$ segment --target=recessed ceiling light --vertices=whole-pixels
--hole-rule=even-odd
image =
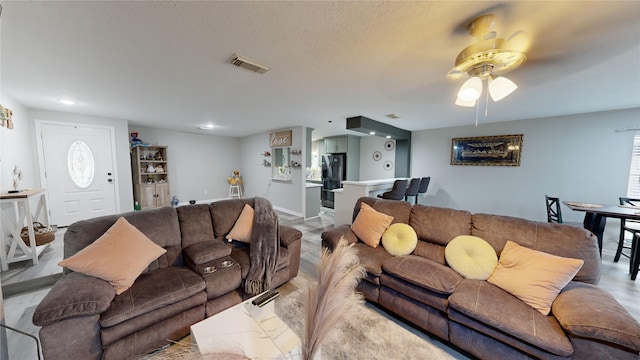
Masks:
[[[377,134],[373,131],[369,132],[370,135],[374,135]]]
[[[392,113],[390,114],[384,115],[387,117],[391,119],[397,119],[399,118],[396,114]]]
[[[199,126],[199,129],[202,130],[212,130],[214,127],[214,125],[210,124],[206,124],[208,125]]]
[[[58,101],[61,103],[67,105],[75,105],[76,103],[77,102],[70,100],[66,99],[62,99]]]
[[[391,136],[389,135],[386,136],[387,139],[391,139]]]

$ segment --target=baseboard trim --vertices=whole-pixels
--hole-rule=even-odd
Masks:
[[[2,286],[2,293],[5,299],[6,298],[20,294],[33,291],[38,290],[49,287],[56,283],[64,274],[61,272],[55,274],[28,280],[20,282],[14,284],[10,284]]]

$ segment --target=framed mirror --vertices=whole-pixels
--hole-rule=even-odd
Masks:
[[[284,147],[280,148],[273,148],[273,178],[283,180],[290,180],[290,147]]]

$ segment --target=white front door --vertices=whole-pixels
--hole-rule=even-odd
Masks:
[[[42,147],[42,155],[41,167],[44,166],[43,183],[48,193],[51,225],[67,226],[77,221],[104,215],[116,214],[117,210],[117,203],[116,194],[117,190],[115,170],[116,166],[113,149],[114,143],[114,128],[86,125],[74,125],[58,123],[44,123],[40,123]]]

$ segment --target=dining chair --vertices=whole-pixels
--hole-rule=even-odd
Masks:
[[[630,275],[631,273],[630,279],[634,281],[636,280],[637,275],[640,270],[640,232],[635,232],[632,239],[630,259]]]
[[[547,221],[550,223],[563,223],[560,205],[560,201],[558,197],[552,197],[545,195],[546,206],[547,212]]]
[[[636,235],[640,233],[640,221],[620,219],[620,230],[618,246],[613,261],[617,263],[622,255],[630,259],[630,270],[633,271],[633,261],[632,257],[633,253],[632,245],[634,240],[633,239]],[[622,206],[630,206],[635,207],[640,205],[640,199],[624,197],[619,197],[619,204]],[[625,239],[626,232],[630,233],[632,238],[631,240]],[[624,249],[629,249],[630,253],[628,254],[624,253]]]
[[[408,180],[395,180],[391,191],[386,192],[377,195],[379,198],[397,200],[403,200],[407,188]]]
[[[406,188],[405,197],[405,201],[408,201],[409,196],[414,198],[414,204],[417,204],[417,200],[419,187],[421,182],[421,178],[412,178],[407,189]]]
[[[424,194],[426,193],[430,183],[430,177],[422,177],[421,180],[420,185],[418,190],[418,194]]]

